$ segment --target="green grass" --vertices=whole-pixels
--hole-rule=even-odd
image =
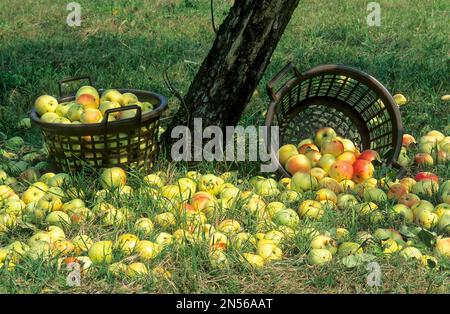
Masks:
[[[38,129],[24,131],[15,127],[18,119],[27,115],[36,97],[45,93],[57,95],[58,80],[67,77],[87,74],[92,76],[97,87],[126,87],[152,90],[171,96],[163,80],[163,71],[167,69],[171,79],[180,91],[185,92],[214,39],[209,16],[209,1],[203,0],[146,0],[117,0],[99,4],[92,1],[80,0],[82,11],[82,27],[69,28],[66,24],[66,1],[25,1],[0,2],[0,131],[9,136],[18,135],[39,148],[41,139]],[[366,25],[367,1],[355,0],[332,3],[328,1],[306,0],[300,3],[258,87],[260,95],[253,98],[240,122],[245,125],[263,123],[262,113],[267,109],[268,97],[264,91],[265,85],[288,61],[293,61],[301,71],[326,63],[340,63],[358,67],[379,79],[393,94],[400,92],[408,97],[410,103],[400,108],[405,130],[417,137],[432,129],[442,130],[450,124],[450,106],[439,99],[449,92],[449,69],[448,12],[445,0],[424,1],[402,0],[380,1],[382,9],[382,26],[370,28]],[[305,262],[308,240],[299,238],[290,245],[289,258],[272,264],[260,271],[248,269],[237,262],[237,253],[230,256],[231,267],[226,270],[215,270],[210,267],[205,248],[198,244],[165,252],[148,266],[162,264],[173,273],[173,279],[160,281],[115,279],[102,270],[84,277],[80,288],[68,288],[65,282],[66,273],[57,270],[56,265],[43,265],[37,262],[19,264],[14,272],[0,270],[0,293],[135,292],[246,292],[301,293],[305,292],[350,293],[449,293],[448,262],[441,261],[445,267],[442,271],[426,270],[397,257],[377,259],[383,270],[383,285],[378,288],[369,288],[365,282],[367,272],[363,265],[349,270],[337,261],[322,268],[309,267]],[[338,226],[348,226],[353,240],[361,229],[372,231],[378,227],[399,227],[401,222],[389,220],[374,224],[354,219],[346,213],[332,212],[321,221],[312,224],[322,232]],[[111,198],[113,205],[133,209],[137,215],[153,215],[162,209],[148,198],[136,196],[128,198]],[[197,166],[200,172],[237,170],[244,181],[258,172],[258,165],[254,163],[220,164],[202,164]],[[117,234],[132,231],[132,223],[115,231],[92,224],[81,228],[95,239],[114,238]],[[94,205],[91,178],[79,177],[75,186],[85,190],[88,207]],[[171,177],[185,173],[187,166],[162,162],[157,166]],[[226,14],[232,1],[216,1],[216,19],[220,22]],[[17,239],[25,239],[33,233],[30,229],[19,229],[0,244]],[[244,217],[238,208],[228,214],[249,221],[248,227],[252,233],[256,230],[249,217]],[[175,97],[170,97],[170,109],[166,122],[179,106]],[[443,178],[449,178],[447,166],[432,168]],[[138,191],[142,181],[134,177],[129,184]],[[68,237],[74,236],[80,229],[75,228],[68,231]]]

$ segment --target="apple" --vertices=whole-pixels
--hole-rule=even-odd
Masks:
[[[295,145],[290,144],[286,144],[281,147],[278,152],[278,157],[280,164],[284,167],[288,159],[293,156],[298,154],[298,151]]]
[[[207,192],[208,193],[214,196],[218,195],[220,192],[221,187],[224,182],[224,180],[223,179],[212,174],[206,174],[201,176],[198,182],[198,187],[199,191]]]
[[[163,213],[162,213],[155,215],[154,220],[155,224],[165,229],[173,227],[176,225],[176,219],[173,213],[169,212],[165,212]]]
[[[334,155],[332,156],[337,157],[340,155],[344,152],[344,146],[340,140],[336,139],[333,140],[324,142],[323,142],[321,146],[321,151],[320,151],[322,155],[329,154]]]
[[[422,166],[432,166],[434,162],[432,157],[430,154],[424,153],[419,153],[415,155],[415,161],[417,165]]]
[[[112,251],[113,247],[113,242],[108,240],[107,241],[103,241],[95,242],[90,248],[88,252],[88,255],[94,264],[111,264],[113,257]]]
[[[114,248],[122,253],[127,256],[132,254],[136,246],[139,241],[139,239],[136,235],[132,234],[121,234],[117,239],[114,245]]]
[[[101,221],[103,225],[108,226],[122,226],[126,223],[126,219],[125,215],[121,210],[113,208],[114,209],[108,209],[104,212],[102,214]]]
[[[339,183],[335,180],[334,179],[329,177],[325,177],[319,181],[319,187],[322,188],[326,188],[331,190],[335,193],[338,194],[343,192],[343,189],[340,183]]]
[[[439,217],[440,218],[445,215],[450,213],[450,204],[442,203],[436,206],[434,210],[434,214],[435,212]]]
[[[382,203],[387,201],[387,197],[386,193],[382,190],[378,188],[368,188],[364,190],[364,199],[367,203],[368,202]]]
[[[173,237],[171,234],[164,232],[162,232],[158,234],[155,239],[155,243],[161,248],[163,248],[173,243]]]
[[[104,116],[106,111],[110,109],[113,109],[120,108],[120,104],[116,102],[109,101],[105,101],[101,103],[98,109],[99,109],[102,115]],[[118,114],[118,112],[114,112],[109,115],[110,117],[114,117],[116,118]]]
[[[369,149],[362,152],[361,153],[358,157],[358,159],[361,159],[366,160],[370,162],[376,161],[380,161],[380,157],[378,153],[378,152]]]
[[[297,148],[299,154],[306,154],[307,152],[314,151],[319,152],[319,149],[315,144],[311,143],[305,143],[300,146],[298,146],[298,150]]]
[[[356,153],[357,150],[354,144],[351,140],[347,139],[342,139],[341,141],[344,146],[344,152],[347,152],[345,151]]]
[[[30,244],[30,250],[28,250],[26,256],[32,260],[37,260],[41,259],[46,260],[50,259],[52,256],[52,252],[50,243],[44,241],[40,241],[31,246]]]
[[[136,220],[134,227],[136,231],[136,232],[140,233],[144,235],[149,235],[153,232],[154,228],[153,222],[148,218],[143,217]]]
[[[263,267],[265,262],[264,258],[259,255],[251,253],[243,253],[242,255],[242,259],[252,267],[257,268],[261,268]]]
[[[444,134],[439,131],[435,130],[431,130],[433,131],[429,131],[426,135],[426,136],[433,137],[436,139],[436,142],[439,142],[445,138]]]
[[[282,259],[283,253],[282,251],[273,241],[269,240],[262,240],[258,242],[257,249],[257,254],[262,257],[265,261],[278,260]]]
[[[52,211],[52,212],[48,214],[45,221],[49,224],[52,225],[62,227],[66,227],[71,225],[71,220],[69,216],[64,212],[60,211]]]
[[[318,163],[318,166],[328,173],[330,169],[332,164],[336,161],[336,157],[330,154],[323,154]]]
[[[348,229],[344,228],[336,228],[335,232],[335,236],[336,240],[341,241],[349,237],[350,233]]]
[[[434,205],[430,202],[426,200],[420,200],[420,201],[413,205],[411,208],[413,212],[415,218],[417,218],[420,212],[425,211],[433,212],[434,210]]]
[[[82,105],[85,110],[88,109],[98,109],[99,105],[99,101],[93,95],[87,94],[81,94],[76,98],[76,102],[81,105]]]
[[[411,193],[408,193],[401,196],[398,201],[401,204],[403,204],[411,208],[411,207],[420,202],[420,198],[416,195]]]
[[[330,201],[335,204],[337,203],[337,197],[335,193],[331,190],[326,188],[321,188],[323,189],[319,189],[316,193],[316,201]]]
[[[439,189],[439,185],[434,181],[430,180],[423,180],[418,182],[412,187],[411,192],[419,196],[426,196],[430,197],[438,193]]]
[[[269,202],[271,203],[267,204],[266,208],[265,208],[271,218],[275,216],[275,214],[281,210],[286,208],[286,205],[282,202],[275,201],[273,202]]]
[[[277,246],[281,245],[285,238],[285,234],[282,232],[278,230],[271,230],[267,232],[266,232],[264,236],[264,240],[270,240],[274,242]],[[257,244],[258,245],[259,245],[263,242],[259,241]]]
[[[82,115],[84,111],[84,107],[81,105],[77,103],[71,104],[66,114],[66,116],[69,120],[73,122],[75,121],[79,121],[81,116]]]
[[[140,278],[138,277],[148,276],[149,272],[147,266],[144,264],[140,262],[134,262],[132,263],[126,267],[125,273],[128,277],[133,278]]]
[[[240,223],[236,220],[232,219],[224,219],[218,226],[218,231],[223,233],[226,234],[232,234],[237,233],[241,231],[241,227]]]
[[[97,103],[99,103],[99,99],[100,99],[98,92],[95,88],[91,86],[86,85],[79,88],[75,96],[76,99],[78,99],[81,95],[86,94],[93,96]]]
[[[337,135],[335,131],[332,128],[328,127],[323,127],[316,131],[315,137],[315,141],[314,141],[320,148],[324,142],[330,141],[335,139]]]
[[[448,238],[441,238],[436,241],[436,244],[434,250],[435,255],[440,256],[444,256],[448,258],[450,258],[450,238],[446,237]]]
[[[127,177],[125,172],[122,168],[118,167],[111,167],[113,168],[108,168],[103,170],[100,176],[100,180],[101,186],[105,189],[112,189],[119,188],[125,186],[127,181]]]
[[[312,165],[311,161],[304,155],[302,154],[296,154],[298,155],[294,155],[287,160],[285,167],[288,172],[292,175],[293,175],[298,172],[307,172],[311,169]]]
[[[378,209],[378,205],[376,203],[372,202],[365,202],[357,205],[356,208],[357,213],[361,215],[369,215],[373,213]]]
[[[314,167],[315,167],[319,164],[318,163],[322,156],[320,152],[313,150],[311,150],[307,152],[306,151],[305,155],[311,162],[311,166]],[[319,167],[318,169],[320,169]]]
[[[80,122],[86,124],[98,123],[101,122],[103,117],[101,112],[97,109],[93,108],[86,108],[80,116]]]
[[[59,211],[62,207],[62,203],[61,198],[56,195],[52,194],[45,194],[45,195],[41,197],[37,203],[36,207],[47,211]]]
[[[32,248],[39,245],[41,242],[52,243],[50,235],[47,232],[39,231],[29,238],[27,243],[30,248]]]
[[[354,195],[350,194],[339,194],[337,197],[337,201],[336,203],[338,208],[342,210],[349,210],[359,203],[358,202],[358,201]]]
[[[311,200],[304,200],[300,205],[298,211],[298,212],[301,218],[305,217],[313,219],[318,220],[323,216],[325,212],[321,203],[317,201]]]
[[[419,153],[433,154],[437,152],[438,146],[436,142],[429,141],[427,142],[423,142],[419,143],[418,150]]]
[[[227,268],[229,264],[228,259],[226,255],[223,251],[219,250],[213,250],[213,251],[209,253],[209,257],[210,263],[212,267],[218,269],[222,269]]]
[[[299,200],[300,198],[300,196],[298,192],[291,190],[286,190],[281,193],[279,198],[281,202],[282,202],[288,205],[293,203]]]
[[[353,175],[353,167],[351,163],[345,161],[337,160],[331,165],[331,166],[328,172],[330,177],[334,179],[338,182],[342,181],[343,180],[347,180],[352,179]]]
[[[150,174],[144,177],[144,182],[148,184],[148,185],[160,187],[161,188],[166,183],[159,175],[155,174]]]
[[[67,103],[59,104],[56,108],[55,113],[60,117],[66,117],[67,114],[70,107],[70,106],[74,104],[74,102],[71,102]]]
[[[78,199],[73,199],[63,204],[61,211],[67,212],[76,208],[81,208],[86,206],[84,201],[80,199],[76,198]]]
[[[389,200],[394,199],[399,200],[400,197],[406,194],[407,194],[408,191],[404,184],[398,183],[394,183],[389,189],[387,193],[387,197]]]
[[[313,249],[309,251],[307,258],[308,263],[311,265],[322,265],[331,261],[332,259],[332,255],[329,250],[323,249]]]
[[[324,249],[329,250],[331,254],[335,254],[337,251],[338,245],[336,241],[330,237],[326,235],[317,235],[311,240],[310,244],[310,248],[313,249]]]
[[[35,102],[34,107],[39,116],[41,116],[48,112],[55,112],[56,109],[58,105],[58,101],[53,97],[48,95],[43,95],[39,97],[38,97]]]
[[[101,97],[100,102],[110,101],[111,102],[115,102],[121,104],[122,102],[122,94],[118,91],[114,89],[108,89],[103,92]]]
[[[399,255],[406,259],[406,260],[415,258],[413,259],[421,260],[422,256],[423,256],[419,249],[418,249],[414,247],[407,247],[400,251]]]
[[[412,145],[417,143],[415,139],[412,135],[408,134],[404,134],[402,138],[402,145],[407,148]]]
[[[94,243],[92,239],[89,236],[85,235],[76,235],[71,241],[74,246],[74,250],[77,255],[79,255],[85,252],[88,252],[91,247]]]
[[[430,229],[437,225],[439,218],[436,214],[427,210],[423,210],[418,213],[416,220],[417,221],[419,225],[426,229]]]
[[[51,247],[52,249],[56,254],[57,255],[62,256],[66,256],[73,252],[75,247],[74,246],[71,241],[65,240],[61,240],[54,243],[53,243]]]
[[[399,156],[397,160],[397,161],[400,165],[404,167],[408,167],[411,163],[411,160],[407,153],[407,151],[405,147],[402,147],[400,151]]]
[[[363,253],[363,249],[359,243],[353,242],[344,242],[340,244],[337,251],[337,255],[341,257],[343,257],[351,255],[359,254]]]
[[[319,181],[328,176],[328,174],[321,168],[315,167],[310,170],[310,174],[314,177]]]
[[[228,237],[224,234],[220,232],[213,232],[215,233],[211,234],[209,243],[211,248],[215,250],[219,249],[220,250],[226,250],[228,243]]]
[[[120,103],[122,106],[126,106],[130,105],[135,104],[139,101],[136,95],[132,93],[124,93],[121,98]]]
[[[356,162],[357,158],[356,154],[352,151],[344,151],[342,154],[337,157],[337,160],[344,161],[349,163],[353,165]]]
[[[318,187],[318,183],[317,179],[309,174],[301,172],[297,173],[296,172],[292,178],[291,187],[291,189],[297,192],[301,192],[305,191],[314,190]]]
[[[353,165],[353,176],[352,180],[357,183],[362,183],[373,176],[374,170],[372,163],[366,160],[362,159],[358,159]]]
[[[291,228],[295,228],[299,223],[299,217],[297,213],[293,210],[289,208],[283,208],[276,212],[273,217],[273,220],[276,224],[289,227]]]
[[[398,106],[401,106],[406,104],[408,100],[407,99],[404,95],[400,94],[395,94],[393,97],[393,98],[395,102]]]
[[[53,123],[53,121],[59,117],[56,113],[52,112],[48,112],[44,114],[40,117],[40,119],[41,121],[47,123]]]
[[[135,251],[141,261],[147,262],[153,259],[159,254],[160,250],[160,248],[158,244],[147,240],[140,240],[135,247]]]
[[[437,227],[440,232],[444,232],[449,233],[450,231],[450,211],[448,211],[447,214],[444,215],[440,217],[438,216],[439,217],[439,221]]]
[[[414,216],[412,211],[410,208],[403,204],[397,204],[392,207],[392,211],[398,215],[399,215],[403,216],[404,220],[408,223],[412,223],[414,219],[413,220]]]

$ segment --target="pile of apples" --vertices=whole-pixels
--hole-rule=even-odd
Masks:
[[[259,268],[287,257],[295,250],[298,239],[310,243],[303,259],[310,265],[321,265],[331,261],[369,253],[388,255],[398,254],[407,259],[417,259],[426,268],[450,257],[450,238],[444,236],[450,232],[450,179],[441,185],[443,203],[435,206],[425,199],[437,187],[436,176],[429,173],[419,173],[416,178],[405,178],[400,181],[379,180],[369,177],[357,184],[345,176],[339,181],[328,176],[318,179],[309,172],[295,172],[293,179],[285,178],[278,181],[272,178],[254,177],[247,182],[238,179],[234,172],[226,172],[220,175],[190,171],[181,177],[171,178],[160,172],[145,176],[141,185],[133,187],[128,184],[127,174],[119,167],[103,169],[98,179],[99,190],[90,199],[81,190],[71,187],[72,178],[66,173],[46,173],[35,180],[22,192],[17,192],[5,183],[9,175],[2,173],[3,185],[0,185],[0,235],[13,235],[15,230],[24,224],[35,231],[26,241],[14,241],[0,248],[0,266],[10,271],[26,260],[56,261],[63,270],[69,263],[79,263],[85,276],[104,265],[113,276],[136,278],[171,278],[172,271],[158,263],[159,257],[179,248],[195,245],[204,247],[208,251],[209,267],[223,269],[231,266],[230,255],[238,256],[241,264],[254,268]],[[353,235],[345,226],[337,225],[325,230],[316,229],[312,224],[335,210],[376,223],[386,218],[400,217],[409,228],[407,236],[394,229],[361,230]],[[126,199],[147,197],[154,208],[141,214],[134,208],[124,207],[119,200],[114,204],[108,201],[119,195]],[[425,228],[437,233],[431,252],[426,251],[417,236]],[[85,233],[93,224],[119,233],[107,232],[105,236]],[[80,232],[70,238],[65,235],[74,229]]]
[[[411,166],[413,163],[419,167],[424,168],[429,168],[436,165],[448,165],[450,161],[450,136],[446,136],[438,130],[432,130],[419,138],[418,143],[412,135],[408,134],[403,135],[401,151],[398,160],[399,164],[405,167]]]
[[[107,110],[134,105],[137,105],[145,112],[153,110],[153,104],[149,102],[141,102],[135,94],[131,93],[121,93],[117,90],[113,89],[109,89],[104,91],[101,96],[95,88],[91,86],[83,86],[77,92],[74,101],[59,104],[57,99],[49,95],[43,95],[37,98],[34,105],[35,111],[39,116],[41,121],[47,123],[70,124],[87,124],[98,123],[102,121]],[[108,115],[108,121],[112,121],[131,118],[136,115],[136,110],[126,110],[118,112],[114,112]]]

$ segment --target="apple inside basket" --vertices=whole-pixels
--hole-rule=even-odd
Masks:
[[[77,94],[56,99],[47,95],[38,98],[31,113],[31,120],[41,129],[52,160],[57,168],[63,171],[78,171],[76,170],[119,166],[124,168],[136,167],[148,170],[152,167],[158,150],[158,137],[160,116],[167,108],[167,99],[162,95],[148,91],[132,89],[113,89],[96,91],[92,86],[84,86],[78,90]]]

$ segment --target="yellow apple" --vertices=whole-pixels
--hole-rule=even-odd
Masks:
[[[53,97],[48,95],[42,95],[36,99],[34,107],[39,116],[41,116],[49,112],[55,112],[56,109],[58,105],[58,101]]]

